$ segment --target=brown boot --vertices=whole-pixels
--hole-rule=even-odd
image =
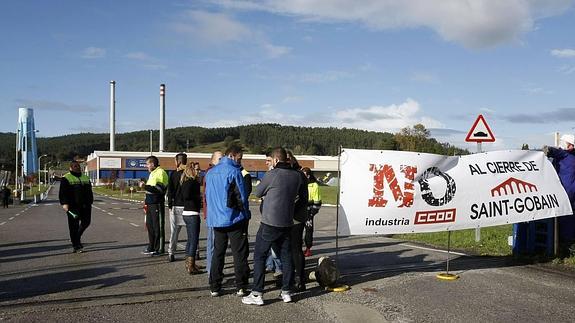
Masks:
[[[193,268],[192,266],[193,258],[188,256],[185,261],[186,271],[189,273],[187,274],[192,274]]]
[[[190,266],[191,268],[188,272],[193,275],[197,274],[201,274],[202,273],[200,269],[198,267],[195,262],[195,257],[189,257],[191,258],[191,262]]]

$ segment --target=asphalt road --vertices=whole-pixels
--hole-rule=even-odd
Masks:
[[[158,321],[181,322],[195,320],[226,322],[262,321],[267,322],[290,321],[381,322],[444,322],[573,322],[575,302],[575,276],[538,266],[518,266],[503,258],[472,257],[452,254],[451,269],[462,278],[449,282],[437,280],[434,276],[445,269],[446,252],[421,247],[380,236],[360,236],[339,238],[337,258],[343,281],[351,286],[350,291],[339,293],[325,291],[314,283],[309,283],[307,292],[294,295],[294,303],[286,304],[277,298],[279,291],[272,282],[266,284],[265,307],[245,306],[234,294],[233,271],[230,256],[226,265],[225,296],[210,298],[206,274],[190,276],[185,271],[181,248],[176,262],[168,263],[166,257],[149,257],[141,254],[147,239],[140,204],[98,196],[93,209],[92,224],[84,236],[85,253],[71,254],[66,217],[56,200],[57,186],[46,201],[39,204],[0,209],[0,321],[50,322],[105,321],[129,322]],[[317,219],[316,240],[313,257],[307,258],[307,268],[311,270],[319,257],[325,255],[336,256],[335,229],[335,208],[323,207]],[[258,205],[252,205],[253,218],[250,225],[251,248],[259,221]],[[201,233],[200,248],[205,248],[205,229]],[[185,231],[180,233],[180,245],[185,245]]]

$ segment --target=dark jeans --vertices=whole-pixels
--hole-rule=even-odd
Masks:
[[[67,212],[68,222],[70,237],[73,248],[81,248],[81,237],[84,232],[89,226],[91,222],[91,206],[85,206],[77,209],[69,210],[73,212],[79,216],[75,219],[69,212]]]
[[[291,245],[293,264],[295,275],[294,277],[296,285],[305,284],[306,281],[305,276],[305,259],[302,248],[303,243],[302,236],[304,228],[305,223],[294,224],[291,228]]]
[[[153,251],[161,253],[164,253],[165,237],[165,209],[164,204],[147,204],[146,220],[146,224],[148,233],[149,243],[148,247],[148,251]]]
[[[198,246],[199,237],[200,229],[200,215],[192,215],[190,216],[183,216],[184,221],[186,224],[187,233],[186,254],[189,257],[196,257],[196,253]]]
[[[313,223],[314,219],[313,216],[309,216],[308,219],[305,224],[305,244],[308,249],[312,248],[313,240],[313,232],[314,228],[313,227]]]
[[[225,262],[225,256],[229,238],[234,262],[235,282],[237,289],[246,289],[248,284],[249,274],[250,271],[248,263],[249,247],[247,233],[248,220],[244,220],[230,227],[220,228],[214,228],[214,248],[209,276],[209,282],[211,291],[220,291],[223,279],[223,270]]]
[[[262,223],[256,236],[254,255],[254,282],[253,291],[259,293],[263,293],[264,289],[265,275],[265,263],[271,248],[273,246],[275,250],[280,250],[280,257],[282,265],[283,278],[282,283],[282,291],[289,291],[293,275],[293,270],[291,248],[291,227],[282,228],[270,226]]]

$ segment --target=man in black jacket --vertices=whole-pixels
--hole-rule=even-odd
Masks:
[[[67,214],[71,241],[73,248],[73,252],[83,252],[83,247],[81,240],[81,236],[91,223],[91,207],[93,203],[93,197],[92,188],[90,180],[86,175],[82,174],[80,164],[76,161],[70,162],[70,172],[64,175],[61,180],[59,194],[59,199],[60,203]]]

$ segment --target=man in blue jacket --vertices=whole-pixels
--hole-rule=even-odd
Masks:
[[[567,194],[573,208],[575,211],[575,136],[571,134],[566,134],[561,137],[561,141],[565,144],[565,149],[544,146],[543,149],[544,153],[549,157],[553,158],[553,164],[557,172],[561,182]],[[559,240],[561,244],[567,247],[575,241],[575,215],[570,215],[566,216],[558,217],[559,227]]]
[[[206,224],[214,229],[214,250],[210,267],[209,280],[211,295],[215,297],[220,295],[223,278],[223,269],[225,261],[225,255],[229,238],[234,260],[235,281],[238,296],[244,296],[248,284],[249,272],[248,260],[249,250],[247,231],[250,216],[248,199],[239,162],[244,154],[239,146],[231,146],[226,151],[219,163],[210,169],[205,178],[205,191],[207,207],[209,211]]]

